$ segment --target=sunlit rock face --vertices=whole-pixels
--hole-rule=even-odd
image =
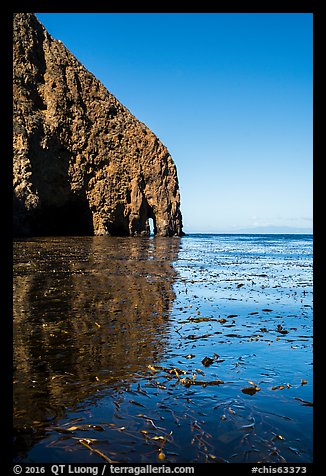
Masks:
[[[149,235],[149,218],[153,219],[155,234],[163,236],[182,235],[182,216],[180,210],[180,195],[176,167],[168,151],[151,130],[133,116],[65,47],[62,42],[54,39],[31,13],[19,13],[14,15],[13,89],[14,93],[14,235]]]

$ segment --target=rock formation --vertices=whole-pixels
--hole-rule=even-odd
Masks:
[[[134,117],[65,47],[60,41],[53,39],[32,13],[19,13],[14,15],[13,91],[14,95],[14,232],[15,236],[28,235],[149,235],[149,218],[153,219],[155,234],[163,236],[182,235],[182,218],[180,210],[180,196],[176,167],[167,149],[149,128]]]

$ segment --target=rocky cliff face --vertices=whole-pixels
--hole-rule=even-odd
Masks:
[[[14,15],[14,82],[14,231],[15,235],[78,234],[113,235],[149,235],[149,218],[153,218],[155,234],[163,236],[182,235],[182,218],[180,210],[180,196],[176,168],[167,149],[153,133],[130,113],[65,47],[61,42],[52,38],[32,13],[19,13]]]

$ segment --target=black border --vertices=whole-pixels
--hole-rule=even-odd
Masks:
[[[313,426],[314,441],[313,464],[307,464],[307,474],[321,474],[317,469],[322,462],[322,425],[320,412],[322,403],[320,399],[322,378],[321,369],[321,322],[324,318],[321,305],[321,287],[322,264],[320,255],[322,234],[317,206],[323,200],[319,197],[321,174],[319,168],[321,160],[319,152],[320,148],[321,128],[320,120],[322,109],[321,97],[322,87],[322,54],[323,50],[321,38],[323,29],[323,18],[321,10],[321,0],[241,0],[225,0],[212,2],[187,4],[187,8],[179,5],[175,2],[152,3],[148,6],[139,5],[134,2],[132,6],[105,0],[92,0],[83,3],[76,0],[25,0],[13,1],[2,10],[0,16],[0,48],[1,76],[0,113],[2,114],[1,129],[2,142],[1,140],[2,155],[0,179],[0,194],[2,207],[1,220],[1,254],[0,269],[3,276],[1,283],[1,307],[4,311],[0,331],[3,342],[1,346],[1,365],[2,369],[1,394],[4,407],[2,414],[5,422],[5,429],[1,431],[4,441],[1,445],[4,457],[2,461],[9,470],[2,469],[3,474],[12,474],[12,345],[13,338],[12,331],[12,270],[13,266],[12,251],[12,135],[12,14],[16,12],[70,13],[313,13],[313,65],[314,69],[313,84],[313,122],[313,144],[314,148],[313,171],[314,205],[314,223],[313,227],[314,241],[314,321],[313,325],[314,341],[313,359],[314,363],[314,409]],[[224,472],[219,470],[219,474],[228,474],[227,467],[237,474],[250,474],[251,464],[234,464],[226,465]],[[272,467],[292,465],[270,463]],[[208,469],[206,464],[203,469]]]
[[[117,2],[109,2],[106,0],[93,0],[76,2],[76,0],[23,0],[19,1],[13,1],[10,6],[10,11],[23,12],[31,12],[29,11],[44,13],[49,12],[100,13],[110,12],[133,13],[145,13],[149,12],[158,13],[167,13],[171,12],[176,13],[229,13],[288,13],[311,13],[319,8],[320,0],[219,0],[196,3],[187,2],[186,7],[175,2],[166,0],[165,2],[152,2],[148,5],[134,2],[130,5]]]

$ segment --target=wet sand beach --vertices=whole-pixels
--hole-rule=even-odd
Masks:
[[[273,462],[308,463],[312,461],[312,384],[312,235],[191,235],[181,238],[146,238],[64,237],[21,239],[14,242],[14,404],[15,462],[91,463],[109,462],[132,463],[160,463]]]

